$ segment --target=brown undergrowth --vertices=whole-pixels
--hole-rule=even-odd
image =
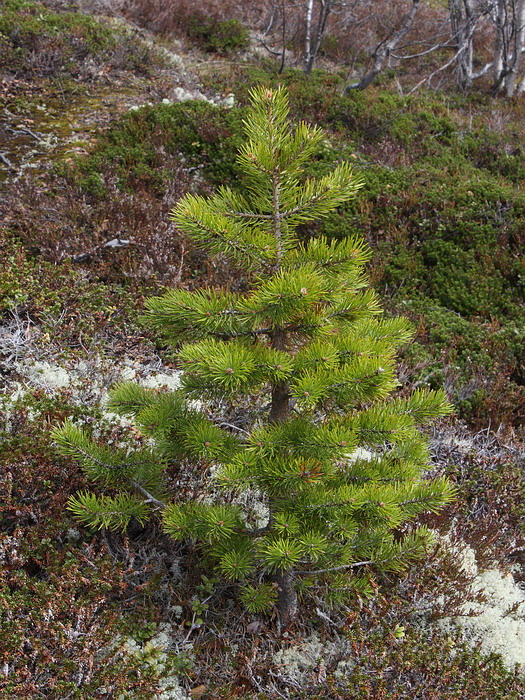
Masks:
[[[279,636],[274,620],[258,616],[248,619],[238,608],[227,586],[207,577],[197,553],[168,541],[155,526],[133,526],[126,535],[107,533],[94,534],[78,527],[64,511],[68,495],[88,486],[84,475],[70,461],[58,459],[48,441],[49,428],[66,417],[100,425],[98,407],[75,404],[70,390],[28,392],[10,406],[0,439],[0,460],[3,472],[1,549],[4,562],[0,597],[9,610],[5,640],[10,696],[23,699],[48,687],[56,698],[77,687],[75,698],[97,698],[100,686],[131,691],[134,698],[150,697],[156,682],[139,660],[112,653],[109,665],[103,652],[116,637],[147,638],[160,620],[171,625],[171,644],[176,653],[190,649],[191,662],[185,661],[179,679],[186,688],[204,687],[211,698],[314,697],[322,680],[334,698],[383,698],[393,700],[420,698],[519,698],[524,682],[505,671],[499,660],[468,651],[457,638],[434,631],[428,622],[456,614],[465,602],[479,599],[456,554],[440,544],[426,561],[406,574],[385,576],[371,598],[356,598],[355,604],[338,612],[325,609],[313,590],[303,591],[303,613],[294,628]],[[505,568],[521,560],[522,540],[518,539],[522,520],[518,472],[519,453],[484,435],[475,438],[451,425],[441,426],[434,436],[434,451],[441,469],[458,483],[460,497],[443,517],[428,520],[428,524],[445,532],[455,522],[454,541],[474,545],[480,567],[498,562]],[[312,644],[315,652],[302,661],[300,681],[273,660],[277,650],[300,654]],[[102,438],[107,444],[139,439],[125,428],[105,426]],[[192,489],[182,466],[173,465],[169,478],[184,490]],[[490,668],[490,683],[484,676]]]
[[[157,688],[156,677],[136,659],[119,651],[128,625],[139,615],[149,616],[148,593],[129,566],[113,557],[102,539],[81,534],[64,514],[70,490],[82,486],[86,480],[73,466],[57,459],[48,441],[49,426],[60,416],[71,415],[66,393],[61,399],[50,400],[43,394],[28,395],[11,406],[0,427],[1,507],[0,557],[2,562],[0,578],[0,605],[2,617],[2,639],[0,662],[3,666],[0,688],[11,697],[23,699],[34,697],[81,698],[111,697],[120,692],[131,693],[137,698],[150,698]]]

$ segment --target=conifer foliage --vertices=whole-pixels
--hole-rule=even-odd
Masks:
[[[395,372],[396,348],[410,339],[410,326],[403,318],[383,319],[377,294],[369,287],[363,270],[371,251],[357,236],[331,242],[321,237],[304,242],[295,234],[299,225],[318,219],[354,196],[363,183],[346,162],[321,179],[306,179],[302,171],[325,137],[321,130],[302,123],[293,130],[289,124],[287,95],[283,89],[256,88],[251,94],[251,110],[245,122],[246,142],[237,156],[244,173],[243,194],[223,186],[211,199],[187,194],[171,213],[174,221],[199,247],[237,263],[251,281],[249,291],[236,293],[210,288],[194,292],[177,288],[147,302],[147,320],[177,347],[182,379],[181,390],[164,393],[129,383],[118,385],[111,394],[111,409],[132,419],[154,447],[130,454],[107,449],[69,422],[53,434],[62,452],[80,460],[89,478],[108,489],[107,496],[84,492],[71,499],[70,508],[86,526],[124,529],[132,519],[142,522],[155,515],[161,519],[165,533],[196,546],[218,575],[238,585],[240,599],[250,613],[263,613],[276,606],[285,625],[297,615],[298,595],[321,594],[333,605],[369,590],[373,571],[401,571],[423,555],[431,537],[425,528],[407,526],[419,513],[438,510],[453,498],[453,489],[445,479],[426,479],[430,454],[419,427],[451,410],[443,391],[416,391],[408,398],[391,397],[398,384]],[[209,468],[209,488],[192,501],[182,501],[165,486],[165,469],[176,460]],[[258,503],[259,521],[254,517],[252,502]],[[234,418],[224,421],[225,404]]]

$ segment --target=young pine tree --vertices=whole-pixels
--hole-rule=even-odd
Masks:
[[[61,451],[80,460],[89,478],[112,491],[100,497],[86,491],[71,499],[70,508],[89,527],[125,528],[133,517],[141,522],[156,514],[171,537],[193,543],[219,575],[239,584],[241,600],[250,612],[264,612],[276,604],[285,625],[297,615],[297,590],[323,592],[333,604],[356,592],[366,593],[373,570],[399,571],[423,555],[430,536],[426,528],[401,529],[402,525],[424,511],[437,511],[453,497],[452,486],[444,479],[427,480],[428,448],[418,426],[450,411],[444,392],[416,391],[408,398],[390,398],[396,386],[395,349],[411,337],[405,319],[383,319],[377,296],[369,287],[363,269],[370,253],[365,243],[354,236],[333,242],[321,237],[302,242],[296,235],[297,226],[324,216],[355,195],[362,183],[345,162],[318,180],[303,178],[303,167],[323,141],[322,131],[302,123],[294,130],[290,129],[286,91],[261,88],[252,91],[250,113],[245,123],[246,141],[237,158],[245,176],[243,195],[223,186],[211,199],[187,194],[172,212],[173,221],[201,248],[226,256],[244,270],[252,284],[245,294],[210,288],[192,292],[177,288],[147,302],[147,319],[177,347],[183,385],[177,392],[156,392],[132,383],[119,384],[111,394],[111,409],[131,417],[155,447],[127,455],[96,444],[70,422],[54,432]],[[211,487],[190,503],[166,493],[163,474],[168,464],[181,459],[210,467]],[[241,426],[212,413],[219,406],[240,407]],[[267,512],[264,522],[255,525],[246,492]],[[188,399],[201,399],[207,411],[194,409]]]

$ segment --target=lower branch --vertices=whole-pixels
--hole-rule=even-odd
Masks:
[[[317,575],[339,571],[345,570],[351,568],[356,568],[362,566],[375,564],[370,560],[366,561],[356,562],[335,567],[317,570],[296,570],[294,573],[298,575]]]

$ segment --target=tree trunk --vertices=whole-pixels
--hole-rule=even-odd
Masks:
[[[298,610],[298,606],[297,595],[294,584],[294,577],[292,572],[281,572],[275,575],[274,580],[278,588],[278,608],[280,623],[285,628],[292,624],[297,616]]]
[[[522,51],[524,46],[525,34],[525,0],[514,0],[513,5],[514,22],[513,53],[510,69],[505,79],[505,90],[507,98],[511,98],[514,94],[516,87],[517,79],[520,71],[522,60]]]
[[[304,46],[304,72],[308,74],[311,72],[313,64],[312,45],[312,28],[313,10],[314,0],[307,0],[306,13],[305,41]]]
[[[408,32],[412,26],[416,15],[420,0],[412,0],[412,5],[401,27],[397,32],[393,33],[389,39],[382,42],[375,50],[373,55],[374,61],[372,68],[356,83],[349,85],[345,88],[345,95],[354,89],[361,90],[366,89],[384,69],[385,63],[400,41]]]
[[[505,28],[505,14],[506,16],[505,0],[497,0],[496,13],[494,19],[496,30],[496,34],[494,47],[493,72],[494,85],[498,85],[500,81],[503,69],[503,57],[505,42],[505,38],[504,34]]]
[[[274,385],[272,392],[271,406],[269,418],[270,422],[281,422],[286,419],[290,411],[290,399],[289,388],[287,384],[283,382]]]
[[[472,87],[473,77],[473,32],[476,21],[471,4],[471,0],[449,0],[449,6],[450,20],[453,40],[456,46],[457,54],[457,62],[456,71],[458,86],[463,90],[467,90]]]
[[[269,418],[270,422],[282,422],[286,420],[290,413],[290,393],[288,384],[285,382],[278,382],[272,386],[271,401],[271,405]],[[286,337],[284,332],[276,329],[271,340],[271,347],[282,351],[286,351]]]
[[[277,605],[281,627],[288,627],[295,619],[298,611],[297,596],[294,585],[294,576],[292,571],[280,571],[272,578],[278,589],[278,601]],[[288,417],[291,411],[289,386],[284,382],[280,382],[273,385],[272,389],[269,421],[275,423],[284,422]],[[286,334],[278,329],[272,337],[271,344],[274,349],[286,350]],[[269,504],[271,523],[273,513],[272,500]]]

